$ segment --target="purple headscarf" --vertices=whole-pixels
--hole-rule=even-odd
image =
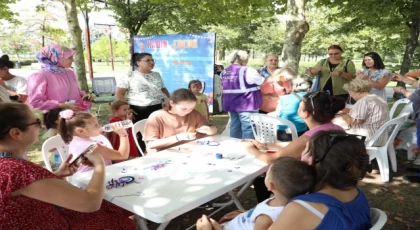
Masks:
[[[64,46],[56,44],[53,44],[48,46],[44,47],[36,54],[36,58],[42,63],[42,69],[45,71],[55,73],[61,73],[65,72],[63,65],[64,60],[69,58],[74,55],[76,51],[72,49],[70,49]]]

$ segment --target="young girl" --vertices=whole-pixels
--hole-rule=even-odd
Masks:
[[[98,144],[96,148],[93,152],[93,154],[97,153],[103,156],[106,165],[110,165],[112,160],[124,160],[128,159],[129,151],[129,144],[127,131],[123,128],[113,124],[113,131],[118,134],[120,141],[120,146],[118,150],[111,149],[103,146],[103,143],[99,143],[91,138],[101,135],[101,128],[96,117],[89,113],[85,112],[75,112],[71,110],[65,110],[60,112],[61,121],[59,127],[59,133],[64,141],[69,145],[69,152],[73,154],[75,159],[92,144]],[[79,167],[78,172],[83,172],[91,170],[93,168],[83,164]]]
[[[41,140],[44,141],[51,137],[56,136],[58,133],[58,128],[60,121],[59,113],[63,110],[59,108],[58,108],[51,110],[47,113],[43,113],[43,123],[45,127],[48,131],[43,135]],[[62,158],[58,157],[58,162],[55,161],[55,156],[60,154],[55,150],[57,149],[51,149],[50,152],[54,152],[50,159],[51,162],[57,163],[56,167],[58,168],[59,164],[61,164],[61,159]]]
[[[129,105],[128,102],[121,100],[115,100],[111,105],[111,109],[113,113],[113,115],[108,122],[113,123],[126,120],[132,120],[133,116],[133,115],[130,111]],[[131,128],[127,129],[127,130],[130,147],[129,156],[132,157],[140,157],[139,152],[135,143],[134,137],[133,137]],[[118,136],[115,132],[111,132],[109,136],[109,139],[114,149],[118,149],[120,145]]]
[[[189,82],[188,88],[193,92],[197,99],[196,105],[194,109],[204,116],[207,120],[209,119],[208,100],[207,96],[205,94],[201,93],[202,89],[202,85],[201,81],[197,80],[193,80]]]
[[[147,144],[148,153],[158,151],[184,143],[188,141],[195,140],[198,136],[196,132],[206,135],[213,135],[217,133],[217,128],[213,126],[198,112],[194,109],[197,99],[191,90],[186,89],[179,89],[174,91],[164,109],[153,112],[148,119],[145,125],[145,132],[144,139]]]

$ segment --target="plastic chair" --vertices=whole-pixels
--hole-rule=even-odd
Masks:
[[[229,116],[229,119],[226,125],[225,129],[221,134],[221,136],[230,136],[230,125],[231,121]]]
[[[50,150],[55,149],[59,154],[62,161],[63,162],[66,160],[69,154],[69,150],[68,145],[65,144],[61,137],[62,136],[57,135],[52,137],[43,142],[42,147],[42,154],[45,165],[48,170],[52,172],[52,168],[49,159]],[[66,180],[71,183],[71,177],[67,177]]]
[[[387,221],[387,215],[382,210],[374,208],[370,208],[370,218],[372,226],[370,229],[371,230],[381,230]]]
[[[366,148],[371,160],[376,158],[381,176],[383,182],[389,182],[389,174],[388,153],[390,159],[393,171],[395,172],[397,171],[397,167],[395,151],[393,146],[393,142],[400,128],[409,115],[409,113],[404,113],[404,114],[387,122],[379,129],[376,132],[366,144]],[[373,146],[374,142],[379,138],[382,133],[387,131],[387,129],[392,126],[394,126],[391,133],[388,138],[384,146],[378,147]]]
[[[389,113],[390,117],[390,119],[392,119],[394,118],[394,114],[399,105],[404,104],[406,104],[402,111],[401,109],[400,115],[401,114],[404,112],[409,112],[409,108],[411,107],[411,111],[413,110],[412,108],[412,104],[409,99],[405,98],[404,98],[396,101],[391,108]]]
[[[102,103],[110,103],[114,101],[115,100],[115,96],[114,95],[116,91],[116,81],[114,77],[99,77],[97,78],[93,78],[92,81],[92,87],[93,93],[97,96],[94,101],[93,103],[98,104],[99,104],[99,108],[98,109],[94,114],[99,115]],[[104,96],[104,95],[108,95],[109,96]]]
[[[280,125],[288,126],[291,130],[292,140],[296,139],[298,137],[296,127],[291,121],[284,119],[276,117],[272,117],[264,114],[250,114],[249,118],[250,120],[253,133],[256,140],[263,143],[273,143],[278,142],[277,137],[277,126]]]
[[[143,157],[144,155],[144,153],[141,148],[138,142],[137,135],[137,134],[139,131],[144,138],[144,130],[147,119],[144,119],[139,121],[134,124],[132,130],[132,134],[134,138],[136,145]]]

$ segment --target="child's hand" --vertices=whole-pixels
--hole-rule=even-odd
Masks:
[[[198,128],[195,130],[199,133],[202,133],[207,135],[211,135],[211,131],[212,132],[210,127],[208,126],[202,126]]]
[[[196,134],[198,133],[194,132],[193,133],[191,132],[183,132],[185,133],[176,134],[177,138],[179,141],[186,140],[195,140],[196,138]]]
[[[227,221],[229,221],[233,219],[237,216],[244,212],[247,212],[243,210],[237,210],[232,212],[231,212],[224,215],[219,221],[219,223],[223,223]]]
[[[205,215],[202,216],[202,217],[198,219],[196,224],[197,228],[197,230],[222,230],[221,226],[214,220],[210,218],[209,218]]]
[[[126,136],[128,135],[127,132],[122,126],[119,122],[115,122],[117,123],[114,123],[111,125],[112,129],[116,134],[117,132],[117,135],[122,136]]]

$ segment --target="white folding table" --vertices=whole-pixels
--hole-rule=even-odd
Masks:
[[[238,199],[232,190],[250,181],[268,170],[268,165],[260,161],[246,151],[239,139],[222,136],[213,136],[190,142],[183,145],[135,159],[111,165],[106,167],[106,183],[112,179],[118,179],[124,176],[133,176],[138,183],[132,183],[122,187],[105,190],[104,198],[120,207],[132,212],[137,215],[142,229],[146,230],[147,226],[143,218],[161,224],[158,229],[164,229],[172,219],[189,211],[226,193],[232,195],[232,201],[239,209],[243,209]],[[73,175],[73,183],[81,187],[86,187],[91,178],[93,171]],[[217,152],[223,154],[223,159],[216,159]],[[159,165],[164,167],[155,167]]]

